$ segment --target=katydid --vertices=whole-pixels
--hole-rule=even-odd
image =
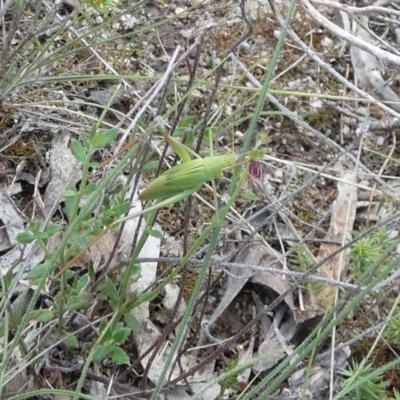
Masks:
[[[163,131],[161,132],[165,139],[180,157],[183,162],[162,173],[162,174],[148,185],[139,195],[140,200],[160,200],[171,196],[171,204],[181,200],[198,190],[206,181],[212,181],[215,177],[219,177],[223,176],[223,170],[234,166],[236,158],[232,155],[213,156],[213,155],[203,158],[191,159],[190,155],[183,145]]]

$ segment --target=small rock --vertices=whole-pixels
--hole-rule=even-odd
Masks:
[[[375,139],[376,143],[378,146],[382,146],[384,142],[384,140],[385,140],[383,136],[377,136]]]
[[[181,7],[177,7],[175,10],[175,14],[177,15],[183,13],[185,10],[185,8]]]
[[[187,39],[191,37],[192,33],[192,30],[190,29],[186,29],[188,30],[181,30],[180,33],[181,34],[183,38]]]
[[[331,40],[329,37],[324,37],[321,41],[321,45],[327,50],[331,49],[333,44],[332,38]]]

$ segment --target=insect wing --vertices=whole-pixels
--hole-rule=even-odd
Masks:
[[[139,199],[144,201],[151,200],[159,199],[168,196],[168,194],[162,195],[166,180],[165,176],[161,175],[160,176],[150,183],[139,195]]]
[[[194,192],[205,181],[204,178],[199,178],[199,172],[202,168],[202,159],[196,159],[177,165],[166,171],[148,185],[148,187],[139,194],[139,198],[144,201],[149,200],[155,200],[178,194],[185,190],[193,189]]]
[[[205,171],[210,178],[216,176],[223,176],[223,170],[232,166],[235,161],[235,156],[225,155],[223,156],[206,157],[203,161],[204,161],[204,167]]]

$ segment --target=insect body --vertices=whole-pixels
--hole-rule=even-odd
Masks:
[[[223,170],[233,166],[235,163],[235,157],[231,155],[214,156],[212,153],[212,134],[210,129],[207,133],[210,140],[210,147],[211,155],[207,157],[202,158],[165,132],[161,128],[160,132],[168,143],[179,156],[182,160],[181,164],[173,167],[163,173],[151,183],[139,194],[139,198],[144,201],[151,200],[162,200],[169,197],[168,204],[172,204],[184,199],[196,191],[207,181],[213,181],[215,177],[219,177],[223,176]],[[190,151],[196,158],[191,160]],[[164,200],[162,204],[167,204]]]
[[[139,195],[140,200],[156,200],[185,193],[189,192],[192,193],[199,189],[206,181],[210,181],[214,178],[223,176],[223,170],[232,166],[235,162],[235,157],[231,155],[224,155],[220,156],[213,156],[186,161],[179,165],[177,165],[166,171],[148,185]]]

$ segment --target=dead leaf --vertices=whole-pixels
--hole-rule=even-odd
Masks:
[[[1,234],[3,235],[3,239],[1,242],[2,247],[7,246],[1,250],[5,250],[18,244],[16,240],[16,236],[17,234],[25,231],[25,223],[27,222],[27,218],[21,213],[14,203],[11,197],[4,191],[0,189],[0,220],[3,226],[1,230]],[[5,242],[2,241],[5,239]]]
[[[50,153],[50,173],[51,177],[46,189],[43,199],[44,204],[47,211],[56,204],[59,204],[63,199],[62,192],[67,189],[66,185],[72,174],[74,169],[74,165],[76,165],[76,160],[69,147],[70,133],[66,131],[62,131],[55,135],[52,145],[52,149]],[[72,184],[78,182],[81,178],[81,170],[75,174]]]
[[[209,321],[210,327],[217,320],[231,303],[241,290],[248,280],[254,283],[264,285],[270,288],[279,295],[283,293],[291,287],[289,280],[286,277],[266,272],[261,272],[251,269],[232,267],[227,278],[227,287],[223,297],[214,311]],[[252,242],[245,246],[238,256],[236,262],[246,264],[257,266],[265,266],[276,259],[276,255],[273,250],[259,242]],[[285,297],[285,301],[292,310],[294,310],[293,294],[291,292]],[[282,267],[281,263],[274,264],[277,268]]]
[[[356,179],[356,175],[354,171],[343,170],[340,175],[341,181],[338,182],[338,194],[336,199],[333,204],[330,225],[329,229],[324,239],[328,242],[345,243],[351,239],[356,212],[357,200],[357,189],[354,183]],[[335,297],[337,288],[331,286],[326,286],[315,294],[311,288],[308,293],[308,304],[306,308],[319,309],[321,314],[332,307]],[[339,253],[321,266],[320,273],[321,276],[336,280],[343,279],[346,275],[349,260],[345,253]],[[324,259],[338,249],[341,246],[333,243],[323,243],[320,248],[318,255],[318,260]]]

